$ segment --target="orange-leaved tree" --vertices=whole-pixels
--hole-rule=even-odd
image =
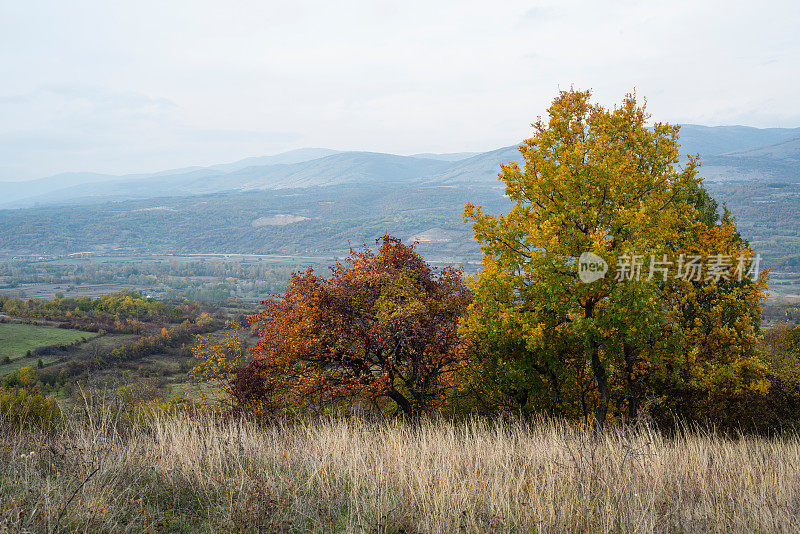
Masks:
[[[351,251],[349,257],[333,266],[329,278],[321,278],[311,268],[293,275],[284,296],[263,302],[266,309],[250,318],[258,338],[252,362],[238,371],[232,387],[238,399],[246,401],[250,398],[270,406],[287,405],[299,408],[312,402],[362,398],[395,406],[405,416],[416,418],[435,409],[452,383],[455,373],[464,362],[456,326],[472,299],[472,293],[465,284],[460,270],[448,267],[438,271],[430,267],[412,245],[405,245],[395,238],[384,236],[376,253],[366,247]]]

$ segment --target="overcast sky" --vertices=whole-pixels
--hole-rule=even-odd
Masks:
[[[176,1],[72,1],[3,0],[0,15],[0,180],[22,180],[68,171],[91,171],[117,174],[223,162],[309,146],[402,153],[488,150],[517,143],[530,134],[530,126],[561,87],[591,88],[598,102],[611,106],[633,88],[648,99],[648,108],[656,120],[713,125],[740,124],[761,127],[800,127],[800,2],[667,1],[663,2],[435,2]]]

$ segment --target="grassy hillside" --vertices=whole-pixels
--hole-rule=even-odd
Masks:
[[[415,427],[391,423],[364,423],[356,418],[258,426],[240,421],[165,415],[149,420],[143,412],[138,424],[128,424],[125,413],[101,407],[91,400],[83,411],[94,419],[73,420],[48,432],[18,432],[0,424],[0,494],[5,499],[0,511],[0,528],[11,531],[70,532],[482,532],[787,532],[800,532],[800,442],[797,437],[769,439],[746,437],[732,441],[698,430],[670,438],[643,427],[629,431],[615,430],[595,442],[587,431],[555,423],[425,423]]]
[[[12,323],[0,323],[0,362],[6,357],[13,361],[24,357],[27,351],[43,346],[61,344],[69,344],[92,335],[81,331],[51,327]],[[0,363],[0,376],[14,369],[6,369],[4,365]]]

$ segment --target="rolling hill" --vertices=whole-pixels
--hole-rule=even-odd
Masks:
[[[420,242],[424,251],[434,254],[475,258],[477,247],[470,228],[462,222],[463,205],[468,202],[479,202],[495,212],[508,209],[508,201],[496,187],[474,186],[429,186],[414,184],[337,185],[268,191],[233,192],[67,206],[63,205],[0,211],[0,256],[64,255],[84,251],[113,252],[200,253],[319,254],[344,254],[350,246],[372,241],[385,233]]]
[[[426,252],[477,259],[480,255],[469,228],[461,220],[465,202],[481,204],[496,214],[510,207],[497,176],[501,164],[522,159],[516,145],[482,153],[396,155],[371,152],[342,152],[323,149],[309,149],[208,167],[185,168],[148,175],[114,177],[86,174],[69,174],[27,183],[27,192],[17,184],[0,184],[8,209],[0,210],[0,254],[7,257],[68,254],[82,251],[184,253],[231,252],[293,254],[336,253],[385,233],[419,241]],[[683,149],[715,152],[703,156],[701,174],[709,179],[709,191],[732,210],[743,233],[776,266],[798,266],[800,193],[797,188],[800,181],[800,130],[763,130],[739,127],[703,127],[690,125],[684,128]]]
[[[702,174],[711,180],[762,180],[766,179],[783,180],[800,180],[800,137],[771,145],[706,157]]]
[[[456,162],[444,171],[434,175],[421,178],[419,182],[431,184],[486,184],[501,187],[497,177],[501,164],[505,164],[511,161],[522,162],[522,156],[516,146],[511,146],[474,156],[464,160]]]
[[[388,183],[409,182],[444,172],[458,163],[460,156],[470,157],[472,153],[435,155],[426,158],[369,152],[339,152],[322,149],[308,149],[268,158],[252,158],[229,164],[162,172],[149,175],[133,175],[118,177],[103,175],[91,175],[91,181],[76,178],[68,181],[58,177],[39,180],[23,188],[14,183],[0,184],[0,192],[7,190],[11,193],[5,196],[3,208],[17,208],[44,205],[210,194],[225,191],[239,191],[337,185],[348,183]],[[274,163],[302,158],[300,154],[312,159],[288,163]],[[501,162],[492,160],[493,167],[498,168]]]
[[[700,154],[703,159],[710,156],[748,150],[754,148],[773,145],[794,139],[800,139],[800,128],[767,128],[763,129],[743,126],[721,126],[711,127],[691,124],[681,125],[680,135],[681,153],[686,154]]]
[[[0,183],[1,207],[12,208],[71,203],[87,203],[152,198],[214,194],[221,192],[328,186],[347,184],[418,184],[433,185],[482,184],[498,187],[497,174],[501,164],[513,160],[520,161],[521,155],[515,145],[483,153],[419,154],[408,156],[372,152],[340,151],[321,148],[300,149],[272,156],[249,158],[232,163],[170,170],[152,174],[116,176],[86,173],[69,173],[33,181]],[[711,127],[685,124],[681,131],[681,151],[685,154],[700,153],[703,165],[701,173],[710,181],[796,179],[800,162],[800,129],[761,129],[738,126]]]
[[[708,181],[747,181],[800,179],[800,128],[790,129],[761,129],[738,126],[729,126],[709,127],[694,125],[683,125],[681,129],[681,152],[685,154],[701,154],[701,173]]]

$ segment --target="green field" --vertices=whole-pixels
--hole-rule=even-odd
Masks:
[[[80,339],[94,336],[89,333],[75,330],[11,323],[0,323],[0,374],[5,374],[20,366],[20,360],[25,359],[26,352],[38,347],[63,343],[68,344]],[[11,361],[10,365],[1,363],[7,356]],[[32,363],[36,363],[35,358]]]

